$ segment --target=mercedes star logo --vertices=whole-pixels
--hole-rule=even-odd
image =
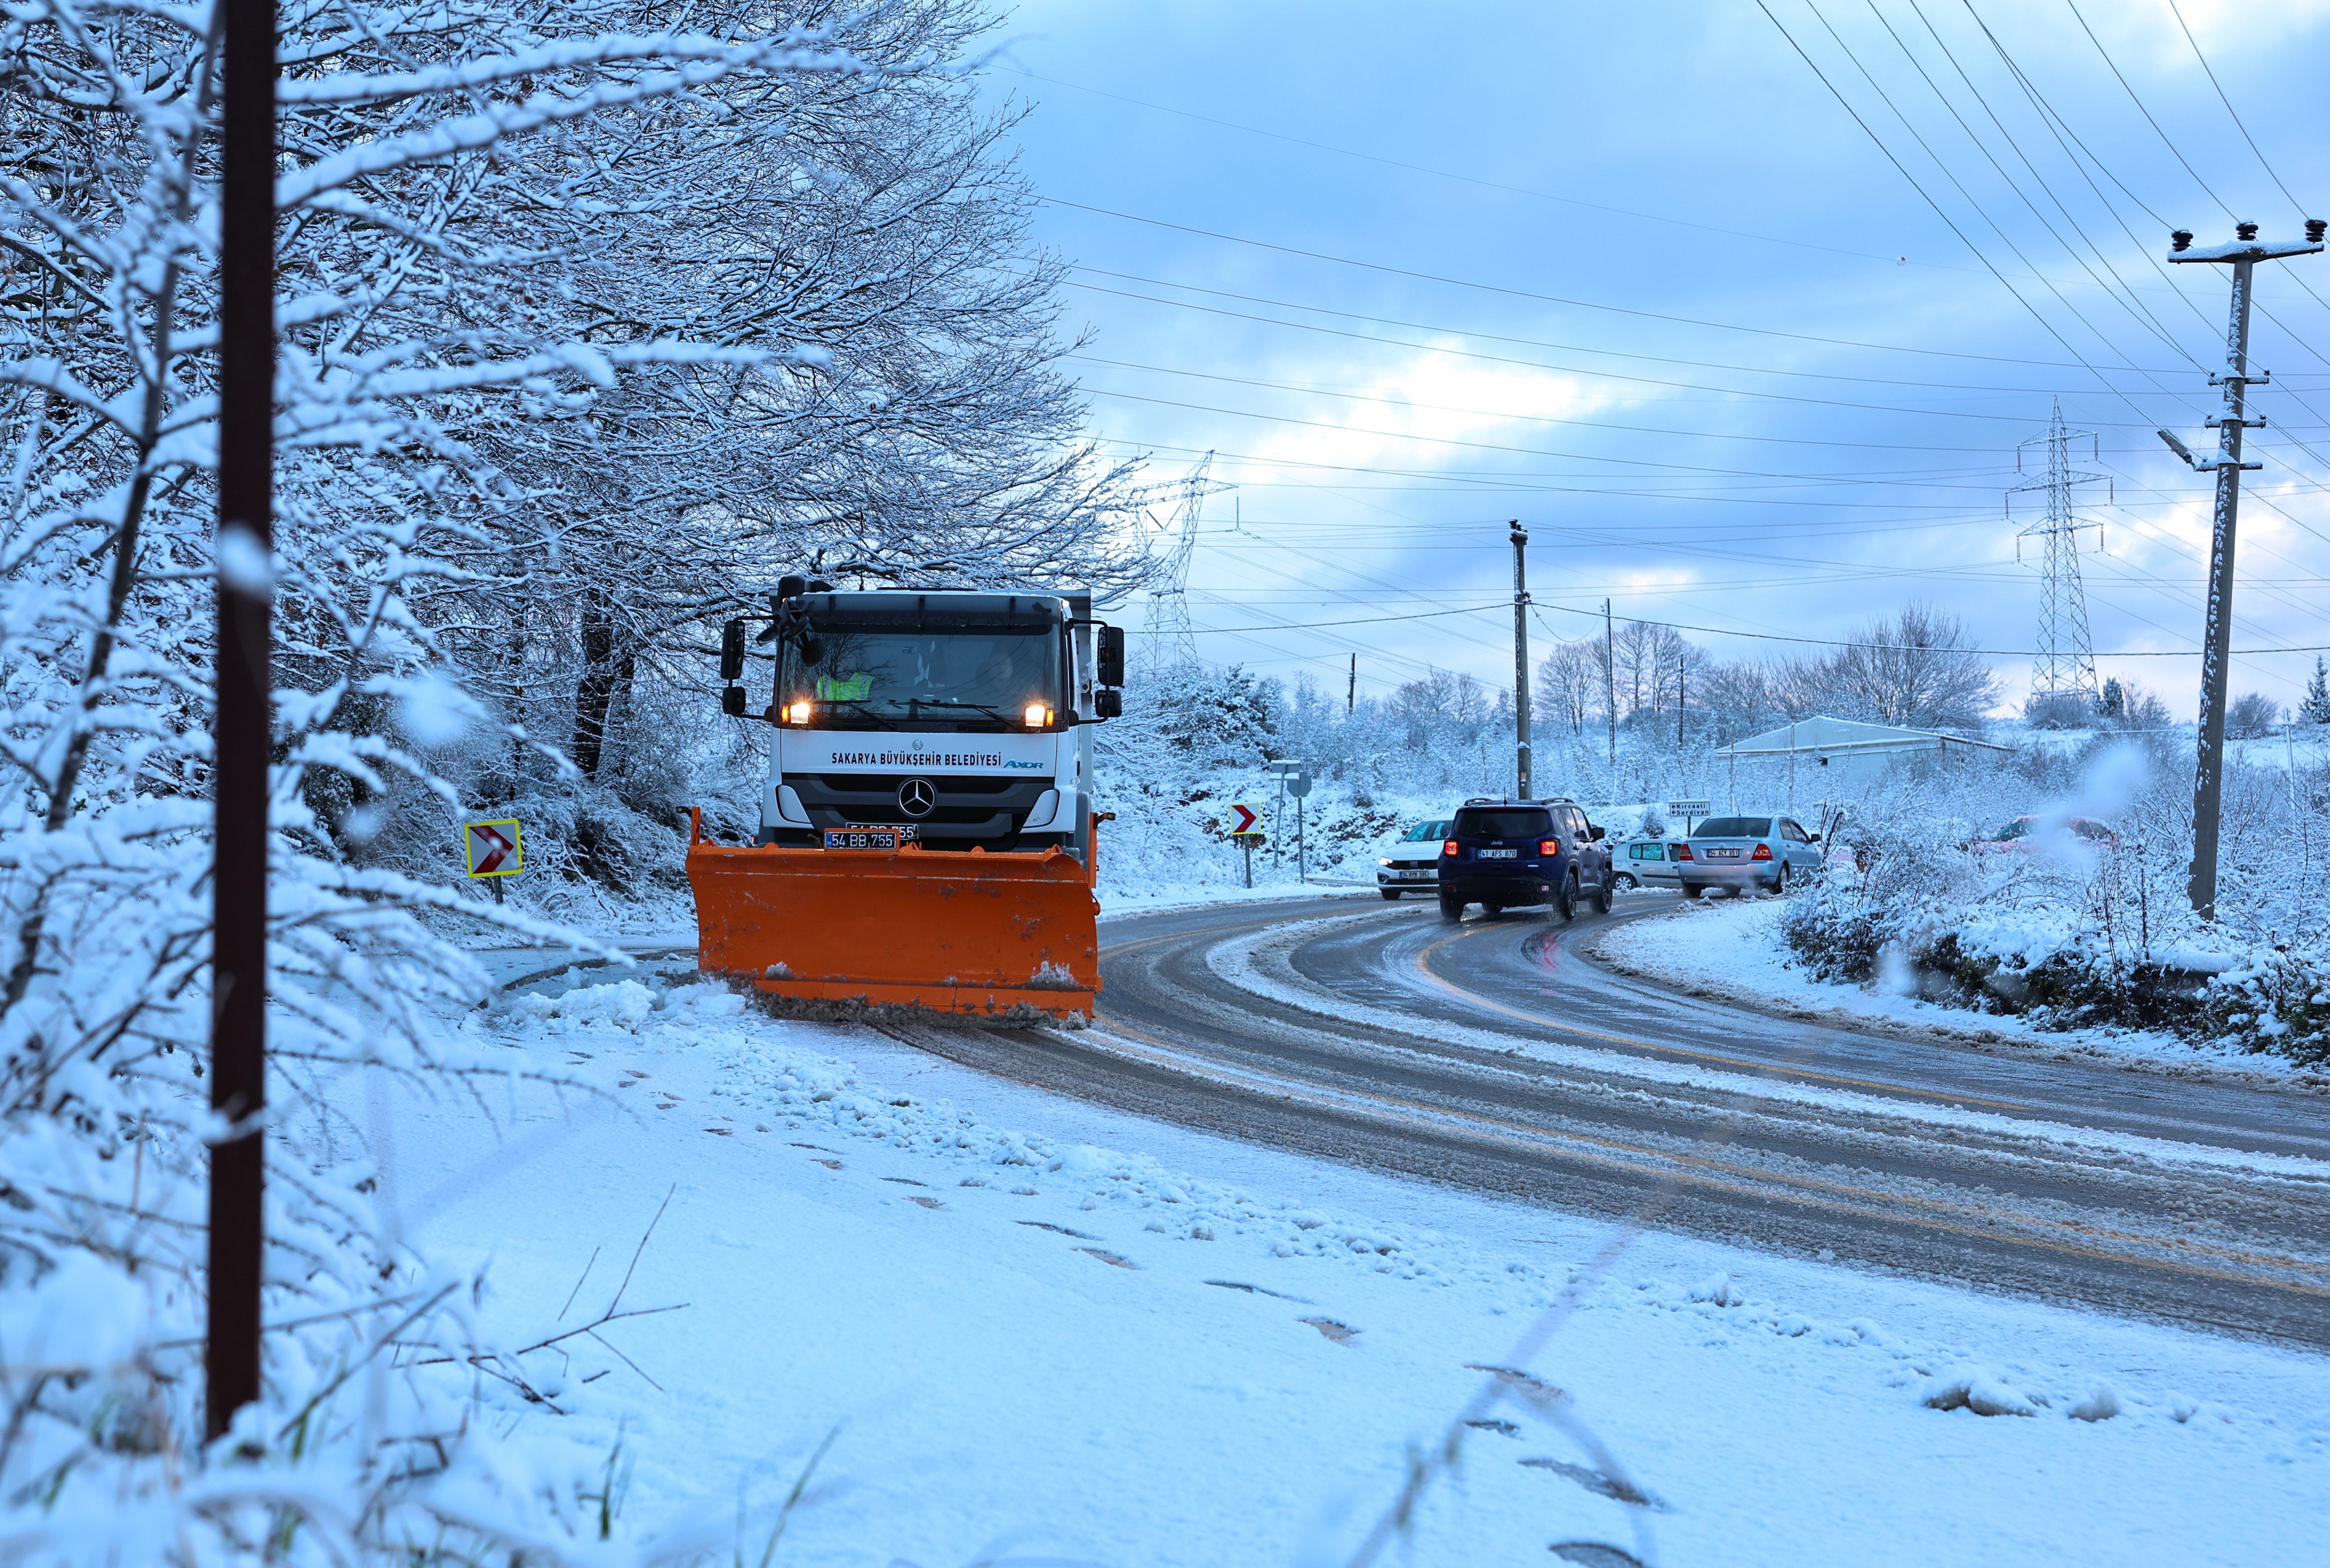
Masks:
[[[936,793],[933,784],[924,779],[910,779],[901,785],[897,792],[897,798],[901,811],[908,817],[919,819],[927,816],[935,806]]]

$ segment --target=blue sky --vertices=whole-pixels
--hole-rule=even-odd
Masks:
[[[1962,615],[1986,648],[2032,647],[2041,580],[2014,536],[2045,510],[2015,460],[2060,398],[2081,468],[2107,477],[2079,491],[2089,612],[2102,671],[2139,680],[2190,710],[2198,660],[2109,655],[2198,647],[2212,492],[2152,434],[2163,423],[2202,449],[2223,353],[2224,269],[2161,266],[2172,225],[2229,241],[2235,213],[2284,237],[2330,208],[2323,95],[2330,76],[2330,4],[2177,3],[2261,158],[2221,102],[2166,0],[2078,0],[2094,41],[2064,0],[1770,0],[1771,12],[1908,172],[1896,168],[1754,0],[1631,5],[1135,3],[1020,5],[982,90],[1030,109],[1017,135],[1043,206],[1037,235],[1073,265],[1066,325],[1092,334],[1079,363],[1096,433],[1172,478],[1209,449],[1236,491],[1209,499],[1190,578],[1191,619],[1200,628],[1285,628],[1492,605],[1511,593],[1507,518],[1529,524],[1536,647],[1598,627],[1586,609],[1672,622],[1728,657],[1788,647],[1738,634],[1836,638],[1916,597]],[[2242,510],[2236,648],[2322,645],[2330,526],[2330,262],[2318,256],[2262,269],[2252,363],[2273,371]],[[1207,657],[1340,685],[1355,651],[1362,690],[1379,693],[1435,666],[1511,682],[1510,612],[1496,609],[1337,627],[1205,633]],[[2240,656],[2234,686],[2295,701],[2312,654]],[[1999,674],[2019,701],[2031,661],[2002,656]]]

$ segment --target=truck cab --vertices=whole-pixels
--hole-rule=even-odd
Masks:
[[[828,848],[831,834],[884,833],[934,852],[1066,850],[1084,859],[1091,809],[1089,725],[1115,694],[1102,672],[1087,600],[1064,596],[948,590],[800,591],[781,597],[765,717],[775,728],[756,844]]]
[[[686,864],[696,907],[699,968],[742,978],[772,996],[810,1005],[899,1006],[1009,1019],[1091,1016],[1099,989],[1091,723],[1122,713],[1122,634],[1093,619],[1088,595],[930,589],[841,591],[796,577],[784,580],[756,637],[743,619],[726,623],[720,648],[723,713],[767,721],[774,732],[753,843],[715,843],[694,811]],[[752,649],[765,661],[750,684],[744,684]]]

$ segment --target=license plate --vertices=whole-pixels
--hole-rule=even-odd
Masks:
[[[1711,859],[1739,859],[1741,853],[1740,849],[1736,848],[1711,848],[1704,851],[1706,857]]]
[[[1510,859],[1517,857],[1518,851],[1511,848],[1483,848],[1476,851],[1476,858],[1486,859]]]
[[[913,825],[841,830],[825,830],[822,836],[824,848],[830,849],[866,849],[895,850],[903,844],[914,841],[918,830]]]
[[[1395,874],[1399,880],[1420,880],[1431,878],[1435,875],[1434,872],[1427,870],[1398,870]]]

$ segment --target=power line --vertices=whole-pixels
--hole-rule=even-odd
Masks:
[[[2075,0],[2064,1],[2108,68],[2163,143],[2204,193],[2230,217],[2234,216],[2233,211],[2189,162],[2142,100],[2079,9]]]
[[[2022,358],[1844,339],[1678,316],[1551,295],[1340,256],[1217,231],[1052,196],[1038,196],[1042,203],[1208,238],[1368,270],[1542,302],[1646,319],[1841,347],[2041,367],[2095,369],[2065,344],[2079,363],[2076,366]],[[2005,280],[1984,257],[1985,268],[2003,284]]]
[[[2057,394],[2062,388],[2000,386],[1955,382],[1938,383],[1774,366],[1713,362],[1524,337],[1437,324],[1416,322],[1302,302],[1255,296],[1225,289],[1128,273],[1073,262],[1068,269],[1094,276],[1359,321],[1539,348],[1733,373],[1844,382],[1870,385],[2041,396]],[[2134,367],[2140,373],[2182,374],[2190,367]],[[2016,362],[2042,366],[2047,362]]]
[[[2100,371],[2088,362],[2086,357],[2080,354],[2028,298],[2022,294],[1989,260],[1987,256],[1972,241],[1940,204],[1909,172],[1907,168],[1877,135],[1873,129],[1814,62],[1803,48],[1762,0],[1756,0],[1759,7],[1796,52],[1841,105],[1878,147],[1880,152],[1896,168],[1927,204],[1967,247],[1992,274],[2003,288],[2006,288],[2042,328],[2098,380],[2098,383],[2109,390],[2114,391]],[[1945,175],[1965,195],[1965,188],[1941,160],[1932,153],[1914,128],[1892,104],[1890,99],[1852,52],[1843,43],[1814,0],[1804,0],[1807,6],[1846,55],[1877,91],[1879,95],[1902,121],[1912,136],[1941,168]],[[2118,393],[2122,401],[2127,402],[2132,411],[2137,412],[2140,419],[2142,411],[2124,393]],[[2097,330],[2074,308],[2072,314],[2092,331]],[[1991,222],[1977,203],[1974,203],[1976,212],[1984,216],[1985,222]],[[1999,227],[1992,222],[1992,226],[1995,231]],[[2021,259],[2021,251],[2015,250],[2017,257]],[[2009,250],[2014,249],[2010,240]],[[2102,340],[2102,335],[2098,331],[2098,337]],[[2103,340],[2110,347],[2108,338]],[[2003,231],[1998,231],[2003,240]],[[1969,203],[1974,199],[1968,194]],[[2062,297],[2058,291],[2059,300]]]
[[[2299,203],[2272,166],[2240,118],[2216,76],[2174,0],[2167,0],[2168,5],[2223,106],[2262,166],[2302,219],[2308,215],[2303,204]]]
[[[1070,280],[1070,286],[1092,292],[1316,334],[1472,360],[1722,396],[1920,417],[1989,420],[2027,426],[2030,416],[1914,408],[1662,379],[1604,369],[1562,364],[1397,339],[1304,322],[1290,321],[1182,300],[1167,299]],[[2065,389],[2061,395],[2103,395],[2126,397],[2107,383],[2100,392]],[[2153,430],[2159,421],[2140,415],[2134,421],[2119,421],[2119,428]]]
[[[1886,652],[1952,653],[1981,656],[2035,658],[2039,650],[1956,647],[1936,646],[1894,645],[1743,631],[1626,617],[1616,617],[1632,624],[1668,627],[1675,630],[1791,644]],[[2095,658],[2199,657],[2202,649],[2187,650],[2125,650],[2095,654]],[[2236,655],[2249,656],[2330,651],[2330,644],[2315,647],[2232,649]],[[1561,605],[1541,604],[1535,607],[1602,620],[1602,609],[1581,609]]]

